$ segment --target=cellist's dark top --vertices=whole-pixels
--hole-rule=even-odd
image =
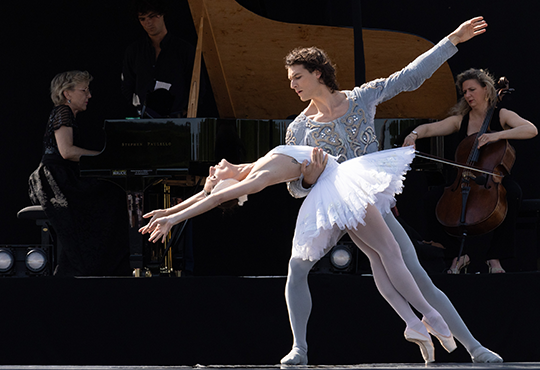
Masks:
[[[500,122],[500,118],[499,116],[501,108],[497,107],[495,109],[490,123],[489,130],[495,132],[503,130],[502,126]],[[467,133],[469,122],[469,112],[462,118],[459,134],[458,133],[459,142],[463,141],[467,137]]]

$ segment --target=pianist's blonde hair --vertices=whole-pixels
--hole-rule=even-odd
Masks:
[[[89,83],[94,78],[86,71],[75,70],[60,73],[55,76],[51,82],[50,88],[51,98],[55,106],[63,104],[67,101],[63,93],[64,91],[72,89],[77,85],[83,83]]]

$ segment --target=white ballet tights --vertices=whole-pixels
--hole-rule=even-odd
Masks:
[[[366,254],[370,261],[375,283],[382,296],[386,299],[408,326],[420,327],[419,320],[410,307],[409,303],[426,317],[432,325],[436,325],[435,329],[443,335],[450,335],[450,331],[442,318],[425,299],[404,262],[401,255],[398,244],[386,225],[381,215],[374,206],[368,206],[364,220],[367,226],[358,225],[356,230],[348,230],[349,235],[354,243]],[[427,335],[425,328],[420,328],[423,334]]]
[[[465,347],[470,354],[474,362],[502,362],[502,358],[481,345],[472,335],[451,303],[444,293],[434,286],[430,278],[420,265],[413,245],[405,231],[392,214],[387,214],[384,219],[401,249],[403,260],[415,281],[418,288],[428,304],[424,303],[422,298],[417,296],[414,288],[410,289],[410,281],[403,284],[397,283],[397,287],[391,283],[396,279],[391,279],[384,271],[391,271],[390,265],[385,264],[399,264],[399,261],[387,261],[386,257],[377,258],[373,248],[368,247],[366,254],[370,257],[375,281],[380,292],[410,327],[419,328],[416,317],[405,300],[406,299],[423,314],[430,308],[437,310],[443,317],[452,333]],[[307,324],[312,306],[307,277],[315,262],[292,258],[290,262],[285,294],[293,336],[293,350],[282,361],[292,357],[303,360],[307,363],[307,347],[306,336]],[[356,243],[358,236],[351,232],[350,236]],[[378,237],[380,233],[368,233]],[[401,296],[395,288],[406,295]],[[429,312],[428,321],[433,313]]]

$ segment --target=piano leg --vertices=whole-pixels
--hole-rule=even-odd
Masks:
[[[144,251],[144,236],[138,232],[139,228],[143,226],[144,221],[142,217],[143,213],[144,195],[142,192],[131,192],[127,191],[128,206],[128,210],[130,225],[129,233],[130,245],[130,263],[131,267],[134,271],[134,277],[141,277],[141,272],[144,267],[144,257],[143,259]]]
[[[173,249],[168,247],[170,243],[177,243],[185,226],[183,224],[180,230],[173,229],[167,237],[165,243],[151,243],[147,241],[148,235],[141,235],[138,231],[142,226],[148,223],[148,220],[142,218],[143,214],[154,209],[168,208],[175,204],[182,199],[171,198],[171,186],[164,182],[160,182],[151,186],[146,192],[136,191],[128,191],[127,193],[129,218],[130,224],[129,236],[130,240],[130,265],[134,272],[134,277],[149,277],[155,274],[163,276],[180,276],[181,270],[175,271],[173,264]],[[174,240],[172,238],[174,231]]]
[[[171,231],[169,233],[164,244],[163,244],[160,257],[162,257],[163,262],[160,268],[160,273],[167,275],[173,273],[172,260],[172,252],[171,248],[167,248],[167,244],[171,242]],[[163,198],[164,208],[171,208],[171,201],[170,186],[163,182]],[[164,256],[162,255],[166,250],[166,254]]]

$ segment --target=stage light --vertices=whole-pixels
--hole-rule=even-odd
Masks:
[[[348,235],[345,235],[331,250],[314,265],[311,271],[316,274],[367,274],[371,273],[370,263],[368,259],[350,239]]]
[[[4,248],[0,248],[0,273],[5,274],[5,273],[9,273],[12,269],[15,262],[15,259],[13,253],[10,249]]]
[[[336,269],[343,270],[347,269],[351,263],[353,258],[352,252],[349,246],[342,244],[341,245],[337,245],[333,248],[331,252],[330,259],[331,263]]]
[[[47,263],[47,255],[40,249],[32,249],[28,251],[26,256],[25,263],[28,270],[33,273],[38,273],[42,271],[46,267]]]
[[[51,246],[47,245],[2,245],[0,248],[0,277],[11,277],[15,278],[24,277],[29,277],[48,276],[52,275],[52,269],[55,260],[53,255]]]

